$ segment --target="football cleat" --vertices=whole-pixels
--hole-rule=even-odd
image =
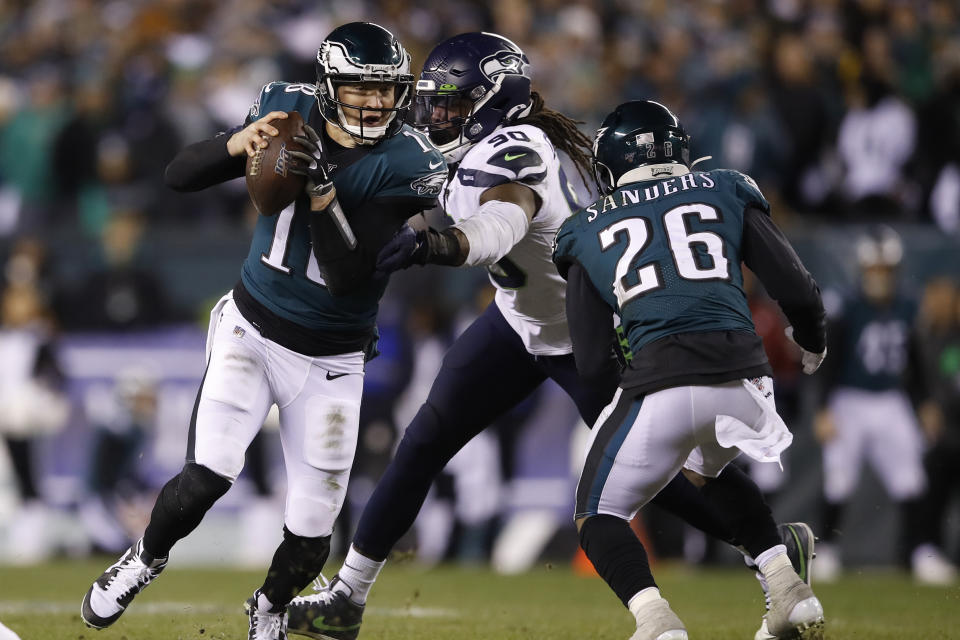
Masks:
[[[670,607],[666,599],[658,598],[643,607],[638,616],[637,631],[631,636],[630,640],[688,640],[688,635],[681,620]]]
[[[141,539],[129,549],[95,581],[83,598],[80,616],[88,627],[99,629],[107,628],[121,616],[134,597],[156,579],[167,563],[167,557],[152,559],[143,552],[143,540]]]
[[[816,539],[810,526],[805,523],[788,523],[779,525],[778,529],[783,543],[786,547],[788,557],[797,574],[807,585],[811,584],[812,577],[811,568],[812,560],[816,557],[815,548]]]
[[[249,618],[249,628],[247,640],[287,640],[287,613],[285,608],[278,612],[270,610],[261,610],[258,606],[260,592],[259,588],[244,604],[244,608]]]
[[[787,555],[795,571],[808,586],[812,580],[811,564],[816,555],[814,548],[816,539],[811,528],[806,523],[788,523],[777,526],[781,539],[787,550]],[[754,640],[777,640],[777,636],[771,634],[767,626],[766,616],[764,616],[761,626],[755,634]],[[749,567],[754,570],[764,592],[767,611],[770,607],[770,599],[768,585],[763,575],[754,564]]]
[[[289,618],[288,629],[291,634],[301,635],[320,640],[353,640],[358,637],[365,606],[354,603],[344,592],[333,591],[333,586],[341,580],[335,575],[329,586],[323,588],[313,595],[294,598],[287,607]]]
[[[787,564],[775,569],[765,576],[769,590],[769,606],[765,619],[767,631],[772,637],[781,640],[822,640],[825,623],[824,612],[821,604],[809,585],[799,578],[798,574]]]
[[[912,553],[911,564],[913,576],[916,581],[921,584],[944,586],[948,586],[957,581],[957,569],[943,553],[940,549],[931,544],[924,544],[917,547]]]

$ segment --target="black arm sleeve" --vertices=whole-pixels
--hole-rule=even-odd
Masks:
[[[225,134],[211,139],[198,142],[188,146],[181,150],[168,165],[165,171],[165,184],[175,191],[186,192],[197,191],[245,175],[246,154],[235,157],[229,155],[225,146],[229,136]]]
[[[570,332],[573,344],[575,361],[580,377],[588,380],[607,377],[613,373],[616,378],[619,374],[619,362],[615,354],[619,345],[613,325],[612,312],[590,281],[583,267],[578,262],[572,262],[569,267],[567,275],[566,312]]]
[[[753,207],[747,207],[744,213],[744,224],[742,254],[744,262],[758,277],[771,297],[777,301],[793,328],[795,342],[808,351],[819,354],[826,346],[826,316],[818,285],[806,269],[790,244],[766,213]]]

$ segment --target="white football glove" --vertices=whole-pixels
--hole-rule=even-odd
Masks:
[[[788,326],[785,330],[786,337],[800,348],[802,353],[801,360],[803,372],[808,375],[815,373],[826,357],[827,353],[827,347],[820,353],[815,353],[807,351],[794,340],[792,326]]]

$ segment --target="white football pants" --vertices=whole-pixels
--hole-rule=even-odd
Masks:
[[[188,458],[233,482],[243,467],[246,449],[261,427],[269,409],[275,403],[279,410],[280,431],[287,477],[287,490],[284,523],[292,533],[306,537],[329,536],[345,498],[348,479],[357,444],[360,405],[364,372],[364,357],[362,352],[320,357],[309,357],[290,350],[262,337],[255,327],[245,320],[228,293],[213,310],[207,348],[208,362],[188,446]]]
[[[610,405],[604,409],[592,430],[586,461],[579,482],[576,499],[576,518],[607,514],[630,520],[648,502],[684,467],[704,476],[714,478],[742,451],[759,461],[775,461],[793,439],[774,407],[772,382],[768,376],[754,380],[739,380],[707,386],[684,386],[665,389],[634,398],[626,397],[619,388]]]
[[[924,442],[915,414],[909,401],[903,391],[895,390],[877,392],[851,388],[839,388],[831,395],[828,406],[836,429],[836,436],[824,445],[824,492],[827,500],[834,503],[848,501],[856,487],[864,458],[866,458],[892,498],[901,501],[919,496],[925,488],[926,480],[922,462]]]

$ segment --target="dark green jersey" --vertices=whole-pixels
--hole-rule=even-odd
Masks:
[[[563,224],[557,236],[554,258],[563,275],[565,263],[579,262],[606,303],[620,315],[631,350],[635,353],[648,344],[670,335],[703,332],[727,331],[756,333],[742,286],[741,255],[745,210],[749,207],[769,212],[769,205],[751,178],[733,170],[715,170],[631,183],[577,212]]]
[[[446,173],[443,157],[422,134],[405,125],[399,133],[374,145],[348,149],[331,145],[328,163],[339,201],[360,245],[352,251],[346,247],[323,213],[311,212],[305,195],[275,217],[258,216],[249,254],[242,266],[242,284],[252,297],[275,315],[311,330],[358,332],[372,327],[388,280],[371,278],[377,252],[411,215],[433,206]],[[315,85],[274,82],[264,86],[247,119],[248,123],[272,111],[298,111],[306,122],[321,133],[325,122],[318,112]],[[310,224],[326,225],[316,248],[312,247]],[[347,292],[331,293],[334,281],[348,283]]]
[[[836,355],[836,378],[832,381],[837,385],[873,391],[880,391],[905,388],[904,374],[908,365],[910,334],[916,314],[916,307],[912,300],[898,296],[887,305],[878,305],[861,296],[848,302],[843,309],[841,317],[834,320],[830,327],[835,331]]]

